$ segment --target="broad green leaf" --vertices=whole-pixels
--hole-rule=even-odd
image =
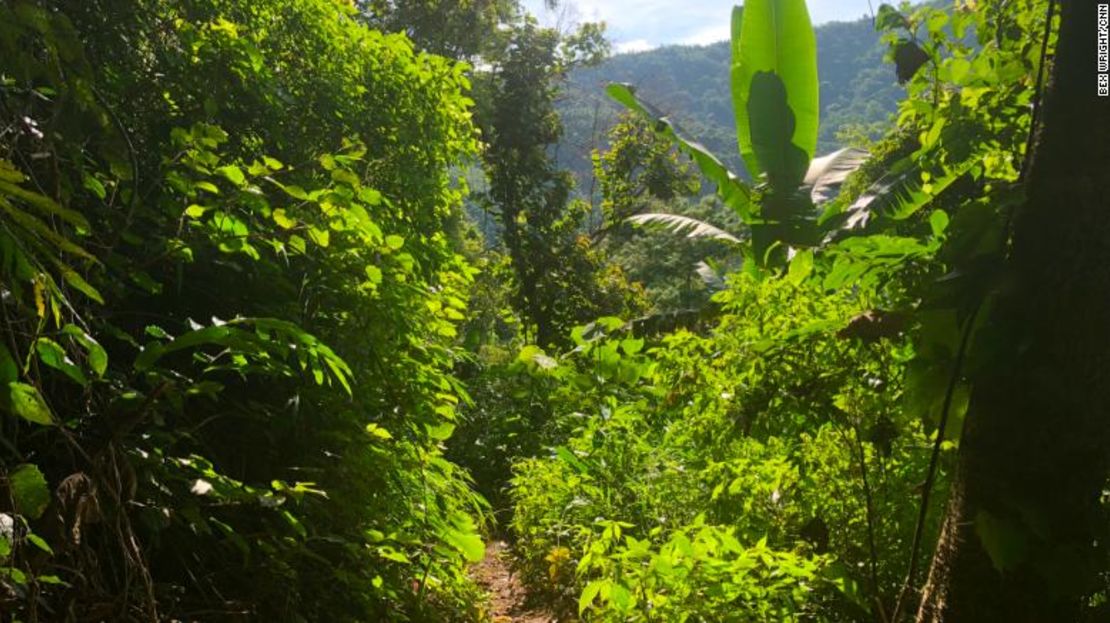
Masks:
[[[284,209],[279,208],[272,211],[272,217],[276,224],[283,229],[291,229],[297,226],[297,221],[289,217]]]
[[[558,367],[558,362],[553,358],[546,354],[539,346],[533,345],[526,345],[521,350],[517,357],[517,361],[533,366],[543,370],[552,370]]]
[[[879,6],[875,19],[875,26],[876,30],[881,31],[900,29],[909,29],[910,25],[904,16],[896,9],[892,6],[884,3]]]
[[[434,440],[440,441],[444,441],[450,438],[455,431],[456,425],[450,422],[443,422],[436,424],[431,424],[425,425],[425,429],[429,437]]]
[[[816,40],[804,0],[748,0],[743,8],[734,8],[732,18],[732,93],[740,153],[754,178],[766,173],[774,190],[783,193],[791,192],[804,178],[809,162],[816,150],[819,112]]]
[[[286,186],[282,186],[283,190],[289,195],[297,199],[304,200],[309,200],[309,195],[302,187],[295,185],[288,185]]]
[[[6,578],[18,585],[22,586],[26,586],[27,582],[27,575],[21,570],[14,567],[0,567],[0,578]]]
[[[366,265],[364,271],[370,283],[375,286],[381,283],[383,276],[383,274],[380,268],[374,265]]]
[[[280,514],[299,536],[303,538],[307,537],[307,529],[299,519],[287,510],[282,510]]]
[[[404,244],[404,238],[401,236],[392,234],[385,237],[385,243],[388,248],[392,250],[398,250],[402,248]]]
[[[461,530],[452,528],[448,528],[442,533],[442,537],[445,542],[462,553],[465,558],[470,562],[477,562],[482,560],[485,554],[485,546],[480,536],[472,532],[465,532]]]
[[[578,611],[580,617],[593,602],[603,587],[607,585],[609,581],[605,579],[591,581],[583,590],[578,601]]]
[[[48,338],[43,337],[37,339],[35,343],[35,349],[41,361],[46,365],[62,372],[74,381],[81,385],[86,386],[88,382],[82,371],[68,356],[64,348],[56,342]]]
[[[7,387],[10,410],[16,415],[30,422],[45,425],[54,425],[53,415],[41,395],[35,387],[27,384],[16,382],[9,382]]]
[[[38,519],[45,510],[50,500],[50,493],[47,481],[37,466],[32,464],[21,464],[8,473],[8,481],[11,495],[17,512],[32,519]]]
[[[245,183],[245,176],[239,167],[232,165],[226,165],[218,168],[216,171],[234,184],[239,186]]]
[[[325,248],[329,246],[330,242],[330,232],[325,228],[317,227],[313,226],[308,231],[308,237],[317,245]]]
[[[189,217],[194,219],[201,218],[206,213],[209,208],[195,204],[192,204],[186,208],[184,214]]]
[[[932,234],[936,237],[942,236],[947,229],[950,221],[948,215],[945,211],[939,209],[932,212],[929,217],[929,221]]]
[[[210,182],[206,181],[198,181],[193,183],[194,188],[207,191],[213,194],[219,194],[219,188],[215,185]]]
[[[411,564],[411,560],[403,553],[390,546],[382,546],[377,549],[377,553],[384,559],[403,564]]]
[[[620,344],[622,350],[628,355],[634,355],[641,351],[645,343],[644,339],[636,338],[627,338],[622,340]]]
[[[0,210],[7,214],[17,224],[51,243],[60,250],[83,258],[93,262],[97,262],[96,258],[86,250],[72,242],[66,237],[58,233],[55,229],[38,218],[22,210],[4,198],[3,194],[0,194]]]
[[[366,432],[377,439],[384,440],[389,440],[393,438],[389,431],[383,427],[375,423],[370,423],[365,428]]]
[[[813,251],[810,249],[802,249],[795,254],[790,263],[787,275],[787,279],[794,284],[800,284],[810,275],[813,269],[814,260]]]
[[[37,209],[41,212],[58,217],[81,230],[87,231],[91,229],[88,221],[82,213],[69,208],[65,208],[49,197],[0,180],[0,193],[20,199],[25,203]]]
[[[609,592],[609,603],[620,612],[625,612],[629,610],[633,603],[633,596],[629,589],[620,584],[613,584]]]
[[[441,531],[441,537],[445,542],[461,552],[468,561],[477,562],[483,559],[485,555],[485,546],[481,538],[477,533],[477,528],[472,518],[462,512],[452,512],[449,517],[450,525]]]
[[[147,325],[144,330],[145,334],[159,339],[169,339],[170,337],[168,333],[164,329],[157,325]]]

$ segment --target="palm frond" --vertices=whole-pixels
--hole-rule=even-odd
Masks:
[[[979,163],[979,158],[973,157],[956,166],[950,168],[941,176],[933,178],[927,186],[921,182],[920,168],[916,167],[894,167],[895,171],[876,182],[848,208],[849,217],[846,222],[846,229],[854,229],[867,224],[872,218],[879,217],[894,220],[903,220],[910,217],[928,204],[946,189],[966,174]]]
[[[657,226],[676,233],[684,234],[689,238],[708,238],[736,244],[742,243],[740,239],[724,230],[700,220],[680,215],[664,213],[645,213],[628,217],[627,221],[640,226]]]
[[[870,157],[870,153],[865,150],[850,147],[841,149],[825,156],[815,159],[811,162],[802,185],[810,190],[811,199],[816,206],[836,198],[844,181]]]

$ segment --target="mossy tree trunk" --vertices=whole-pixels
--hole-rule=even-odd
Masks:
[[[934,558],[917,617],[920,622],[1007,621],[1074,621],[1080,618],[1083,598],[1094,590],[1100,563],[1105,563],[1106,520],[1099,497],[1106,481],[1108,430],[1110,426],[1110,99],[1096,96],[1096,1],[1062,0],[1059,43],[1043,107],[1043,119],[1027,181],[1027,199],[1015,214],[1010,281],[988,313],[986,330],[1007,338],[986,373],[977,373],[943,532]]]

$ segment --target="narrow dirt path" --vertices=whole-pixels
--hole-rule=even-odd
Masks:
[[[493,540],[487,546],[484,559],[472,568],[471,572],[476,582],[490,594],[489,612],[493,623],[557,623],[557,618],[552,614],[541,609],[528,608],[527,602],[527,592],[517,576],[512,574],[509,546],[504,542],[499,540]]]

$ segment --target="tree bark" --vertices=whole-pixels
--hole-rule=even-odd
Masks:
[[[1062,0],[1060,34],[1043,110],[1043,121],[1028,176],[1026,202],[1015,214],[1009,285],[992,306],[983,329],[1005,337],[1003,350],[973,378],[974,387],[944,526],[916,617],[919,622],[966,622],[1077,621],[1082,615],[1084,597],[1098,589],[1100,565],[1104,565],[1107,522],[1099,496],[1106,483],[1110,415],[1110,98],[1097,97],[1095,0]]]

